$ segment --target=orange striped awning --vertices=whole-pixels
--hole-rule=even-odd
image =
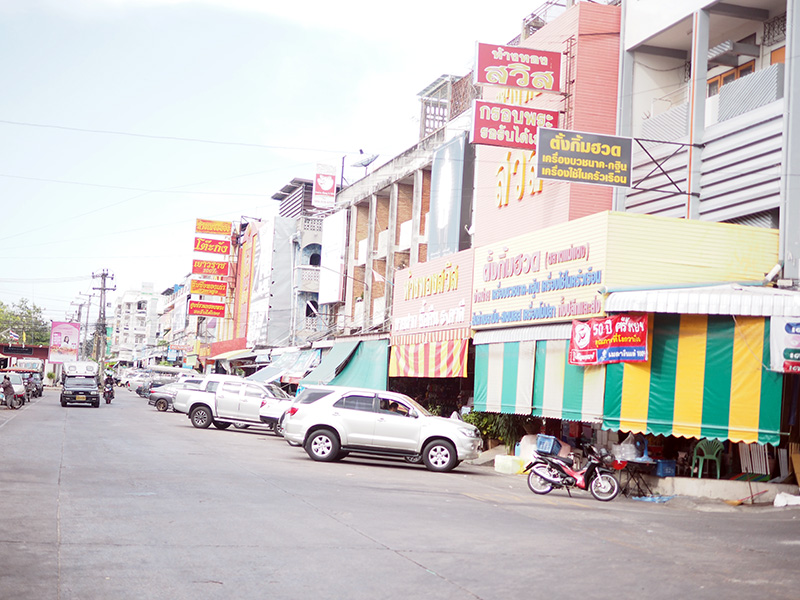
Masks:
[[[391,346],[391,350],[389,366],[389,377],[420,377],[443,378],[467,377],[467,356],[469,343],[469,339],[458,339],[445,341]]]

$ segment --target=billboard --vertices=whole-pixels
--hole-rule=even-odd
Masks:
[[[631,170],[632,138],[628,138],[574,131],[542,128],[538,130],[537,161],[537,170],[539,178],[560,181],[622,187],[631,187]]]
[[[199,260],[195,259],[192,263],[192,274],[219,276],[227,276],[229,272],[229,263],[217,261]]]
[[[477,50],[477,64],[474,70],[474,83],[479,84],[489,84],[524,89],[556,92],[561,91],[561,54],[557,52],[544,51],[514,46],[501,46],[479,43]]]
[[[231,246],[231,242],[228,240],[220,240],[197,237],[195,239],[194,252],[204,252],[222,255],[226,255],[230,254]]]
[[[190,283],[190,293],[195,294],[218,296],[227,297],[227,283],[223,281],[215,281],[192,279]]]
[[[196,233],[229,236],[232,230],[232,222],[226,221],[221,221],[196,219]]]
[[[343,301],[344,281],[347,247],[346,243],[347,231],[347,210],[341,210],[323,219],[322,230],[322,242],[321,261],[319,277],[319,292],[318,301],[320,305],[334,303]]]
[[[60,322],[52,321],[49,354],[48,361],[55,363],[61,363],[74,361],[78,360],[80,325],[76,323],[66,322]]]
[[[312,193],[312,205],[316,207],[325,209],[334,207],[336,192],[336,172],[334,166],[318,164]]]
[[[630,316],[622,314],[601,318],[597,318],[586,321],[573,321],[568,360],[569,364],[585,366],[622,362],[644,362],[648,360],[647,346],[648,322],[647,315]]]
[[[475,144],[490,145],[503,147],[536,150],[536,134],[539,128],[553,128],[558,126],[559,120],[559,111],[545,110],[529,107],[508,105],[478,100],[474,100],[473,125],[471,135],[471,142]]]
[[[221,303],[189,300],[188,314],[191,315],[211,317],[225,317],[225,304]]]

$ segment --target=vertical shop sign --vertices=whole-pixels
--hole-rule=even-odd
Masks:
[[[328,165],[318,164],[314,182],[312,197],[312,205],[318,208],[333,208],[335,203],[336,183],[336,172],[334,166]]]

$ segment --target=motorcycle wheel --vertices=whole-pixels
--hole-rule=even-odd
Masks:
[[[589,490],[593,497],[599,501],[612,501],[619,493],[620,489],[620,485],[615,477],[607,473],[601,473],[593,479],[589,486]]]
[[[541,495],[547,494],[553,490],[553,485],[536,472],[536,467],[542,468],[544,465],[536,465],[530,470],[528,477],[528,486],[531,491],[536,494]]]
[[[17,397],[13,397],[9,399],[9,407],[13,409],[19,409],[22,404],[21,400]]]

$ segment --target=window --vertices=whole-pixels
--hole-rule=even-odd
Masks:
[[[785,46],[772,51],[770,55],[770,64],[785,63]]]
[[[410,411],[408,407],[392,399],[380,398],[380,412],[400,416],[408,416]]]
[[[353,410],[372,412],[373,410],[373,396],[368,396],[353,395],[349,396],[346,396],[342,398],[334,404],[335,407]]]
[[[245,396],[249,397],[260,398],[266,395],[264,391],[258,386],[250,384],[245,387]]]
[[[742,65],[713,78],[708,79],[707,84],[707,98],[718,94],[721,87],[749,74],[753,73],[755,69],[755,61],[750,61]]]
[[[216,391],[220,383],[216,381],[212,381],[207,384],[206,391],[208,392],[212,392],[212,393]]]
[[[222,391],[226,393],[238,394],[242,384],[238,383],[227,382],[222,385]]]
[[[321,257],[319,253],[314,253],[310,255],[309,261],[309,265],[312,266],[320,266],[321,262]]]

